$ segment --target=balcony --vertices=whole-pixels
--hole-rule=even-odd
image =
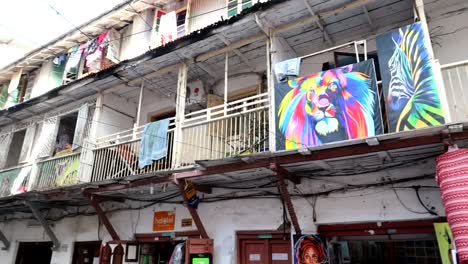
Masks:
[[[32,186],[33,190],[41,191],[46,190],[73,185],[78,183],[78,172],[80,165],[80,161],[81,153],[73,153],[65,156],[54,157],[41,161],[37,163],[37,176]]]
[[[268,93],[264,93],[245,98],[228,103],[193,112],[186,115],[182,125],[182,132],[183,138],[182,142],[181,165],[187,165],[194,164],[196,160],[219,159],[268,151],[269,147],[269,100]]]
[[[28,183],[30,178],[32,165],[24,165],[22,166],[18,166],[13,168],[9,168],[4,170],[0,172],[0,197],[5,197],[29,191],[28,187]]]
[[[442,72],[442,76],[444,83],[445,91],[447,98],[448,103],[448,107],[451,118],[451,122],[461,122],[468,119],[468,91],[465,89],[468,85],[468,61],[462,61],[443,65],[441,66]]]
[[[144,126],[137,127],[133,129],[127,130],[107,136],[101,137],[96,140],[96,147],[93,151],[94,160],[93,164],[92,177],[91,181],[102,181],[125,177],[129,176],[169,170],[173,168],[173,152],[174,140],[175,118],[171,118],[167,135],[167,154],[165,158],[155,161],[150,165],[140,169],[138,165],[140,152],[140,145],[144,130]]]

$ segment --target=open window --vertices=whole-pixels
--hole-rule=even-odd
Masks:
[[[21,152],[21,147],[19,146],[22,146],[25,138],[26,132],[26,130],[21,130],[13,133],[10,145],[6,159],[5,168],[17,166],[19,164]]]
[[[45,119],[40,126],[40,131],[35,141],[33,155],[34,158],[46,158],[52,155],[64,155],[72,153],[76,149],[81,147],[88,128],[88,105],[86,104],[79,109],[79,111],[66,114]]]
[[[61,117],[58,126],[58,132],[56,138],[56,143],[54,151],[54,155],[61,155],[68,154],[72,152],[73,140],[75,132],[77,120],[78,120],[78,113],[76,112],[71,114]]]
[[[176,16],[177,20],[176,22],[177,24],[177,38],[181,38],[181,37],[185,36],[186,32],[185,27],[186,21],[186,17],[187,9],[183,9],[183,10],[178,11]]]

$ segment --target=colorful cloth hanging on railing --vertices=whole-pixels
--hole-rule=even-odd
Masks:
[[[463,264],[468,263],[468,149],[451,148],[449,151],[441,155],[437,159],[436,180],[441,188],[442,199],[445,209],[448,221],[454,238],[459,261]]]

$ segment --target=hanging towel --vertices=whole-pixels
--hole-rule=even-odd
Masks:
[[[143,168],[148,165],[152,164],[153,160],[158,160],[164,158],[167,154],[167,133],[169,125],[169,119],[165,119],[150,123],[145,125],[143,135],[140,146],[139,164],[139,168]]]
[[[274,70],[277,81],[278,82],[284,82],[286,81],[288,76],[299,76],[300,70],[301,58],[293,58],[295,59],[291,59],[279,62],[274,65]]]

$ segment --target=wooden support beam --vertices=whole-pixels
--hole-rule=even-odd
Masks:
[[[242,61],[245,64],[249,67],[251,71],[255,72],[255,68],[250,60],[238,49],[233,49],[232,52],[238,56]],[[226,38],[222,32],[221,32],[217,34],[217,37],[227,46],[231,45],[231,42]]]
[[[0,239],[4,245],[1,249],[7,251],[10,247],[11,243],[10,242],[6,237],[2,231],[0,229]]]
[[[353,144],[316,150],[309,155],[300,154],[300,153],[275,157],[272,161],[282,165],[316,161],[337,158],[341,158],[353,156],[363,155],[371,153],[422,146],[426,145],[443,144],[443,138],[440,133],[432,135],[421,135],[413,137],[408,136],[389,139],[380,141],[378,145],[370,146],[366,143]],[[217,175],[230,172],[255,169],[262,167],[268,167],[271,163],[270,159],[259,160],[254,163],[248,164],[241,162],[208,167],[203,170],[196,170],[178,173],[174,173],[174,177],[178,180],[188,179],[200,176]],[[468,139],[468,132],[455,133],[451,135],[453,140],[463,140]]]
[[[363,7],[362,8],[365,15],[368,23],[371,28],[372,32],[376,31],[375,30],[375,26],[366,6],[367,5],[363,5]]]
[[[325,40],[330,46],[334,46],[334,43],[329,35],[327,31],[322,23],[320,18],[318,18],[315,22],[315,23],[323,34]],[[303,0],[305,5],[312,17],[315,17],[316,15],[314,11],[308,2],[308,0]]]
[[[300,178],[288,171],[278,164],[276,163],[270,163],[270,169],[275,172],[277,173],[281,173],[287,179],[296,184],[300,184],[301,182]]]
[[[42,214],[41,213],[35,204],[29,201],[24,201],[24,204],[29,207],[29,208],[36,219],[41,225],[53,243],[53,250],[58,250],[60,247],[60,243],[58,239],[53,231]]]
[[[277,180],[277,185],[279,189],[280,193],[285,204],[291,220],[293,226],[295,230],[296,234],[301,235],[302,233],[297,216],[295,212],[293,204],[286,184],[285,179],[287,176],[287,174],[283,168],[276,163],[271,163],[270,168],[276,172]]]
[[[200,234],[203,239],[209,239],[209,237],[203,224],[198,214],[198,213],[197,209],[190,207],[188,203],[189,202],[184,190],[184,188],[180,183],[176,182],[175,183],[178,187],[183,198],[185,206],[186,206]]]
[[[92,207],[94,208],[100,220],[104,225],[108,232],[111,236],[113,240],[120,240],[120,238],[112,225],[102,209],[99,204],[99,199],[97,198],[93,195],[89,195],[88,198]]]

